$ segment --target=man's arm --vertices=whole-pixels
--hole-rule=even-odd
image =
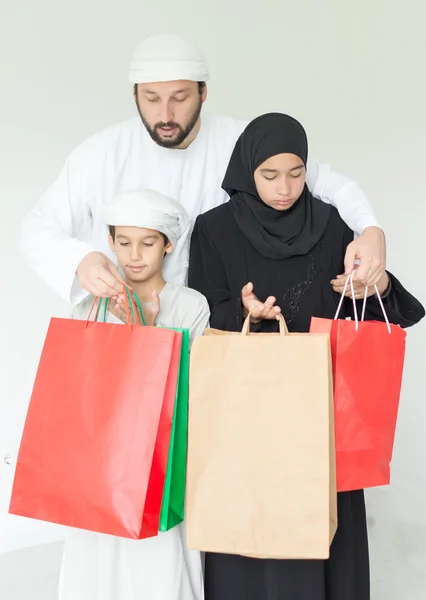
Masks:
[[[348,226],[359,236],[348,246],[345,258],[345,272],[350,273],[358,261],[357,278],[365,284],[370,285],[378,282],[383,275],[386,264],[386,249],[385,238],[371,204],[361,187],[355,182],[333,171],[329,165],[310,160],[307,166],[307,185],[315,197],[334,206]]]
[[[78,235],[85,231],[90,231],[90,213],[80,194],[73,184],[71,161],[67,161],[58,178],[52,186],[45,192],[25,219],[22,225],[20,239],[20,249],[27,263],[41,278],[63,298],[75,304],[80,301],[88,294],[75,283],[76,270],[79,264],[86,255],[94,250],[91,245],[78,239]]]
[[[84,168],[80,169],[77,160],[74,164],[72,155],[63,168],[57,180],[43,195],[25,219],[21,228],[20,243],[21,252],[29,265],[43,280],[63,298],[74,305],[80,302],[90,293],[104,296],[113,295],[108,285],[114,285],[119,275],[111,261],[101,253],[97,252],[91,244],[81,240],[90,239],[91,223],[91,211],[80,190],[80,184],[85,178]]]
[[[369,200],[359,184],[336,172],[331,169],[330,165],[314,161],[308,160],[306,182],[313,196],[333,206],[338,210],[341,217],[346,223],[356,234],[361,235],[367,227],[380,227],[372,206]]]

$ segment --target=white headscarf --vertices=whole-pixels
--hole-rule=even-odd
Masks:
[[[169,283],[185,284],[189,258],[190,220],[186,211],[180,203],[153,190],[144,189],[124,192],[116,196],[102,208],[102,218],[107,225],[118,226],[131,226],[155,230],[165,235],[174,247],[174,251],[165,258],[163,275]]]
[[[133,84],[144,83],[150,83],[181,80],[206,82],[209,78],[209,73],[203,55],[193,43],[181,36],[169,34],[164,34],[147,38],[135,49],[130,67],[129,79]]]

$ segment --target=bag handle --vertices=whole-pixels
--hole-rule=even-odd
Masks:
[[[389,334],[391,334],[391,329],[389,320],[383,303],[382,299],[378,290],[377,285],[374,285],[375,291],[382,311]],[[364,321],[366,307],[367,299],[368,288],[366,285],[365,290],[362,310],[361,321]]]
[[[132,293],[131,303],[129,299],[129,305],[131,310],[131,314],[133,322],[133,324],[137,324],[135,314],[133,309],[136,309],[142,324],[146,325],[139,299]],[[109,301],[109,299],[105,299],[105,304],[104,317],[103,322],[106,322],[106,312]]]
[[[355,323],[355,328],[357,332],[359,326],[357,308],[354,290],[353,278],[355,271],[353,271],[347,278],[344,287],[337,309],[333,320],[337,320],[341,311],[345,297],[346,291],[349,283],[350,284],[352,297],[353,306]]]
[[[126,284],[123,284],[123,290],[127,320],[127,326],[130,334],[133,330],[132,321],[136,323],[134,307],[130,290]],[[87,320],[86,319],[85,329],[87,328],[90,321],[91,316],[96,305],[97,305],[96,313],[94,318],[94,322],[97,322],[102,304],[104,304],[104,309],[103,322],[106,322],[106,316],[109,298],[105,298],[95,297],[92,304]],[[141,312],[142,322],[146,324],[143,318],[143,314]],[[134,294],[132,295],[136,298]],[[138,303],[140,301],[137,299]]]
[[[98,318],[101,306],[102,298],[95,297],[92,303],[88,316],[86,320],[85,329],[87,328],[88,324],[89,323],[94,309],[97,304],[96,312],[93,321],[96,322]]]
[[[284,318],[281,312],[278,316],[279,328],[280,336],[284,336],[289,334],[288,328]],[[244,322],[242,330],[240,335],[247,336],[250,331],[251,317],[252,311],[250,311]]]
[[[95,298],[92,304],[86,323],[90,321],[90,318],[94,308],[97,303],[97,307],[95,315],[93,321],[97,322],[99,318],[99,314],[102,307],[102,303],[104,306],[103,322],[106,322],[106,315],[107,309],[108,299],[100,298]]]
[[[351,290],[354,314],[355,324],[355,330],[357,331],[359,327],[359,322],[356,302],[353,283],[353,279],[355,272],[354,270],[347,278],[344,287],[334,318],[334,320],[337,320],[341,310],[345,296],[348,284],[350,284]],[[387,326],[388,331],[391,335],[391,329],[389,321],[383,303],[382,299],[379,292],[376,284],[374,284],[375,291]],[[366,304],[367,302],[368,286],[365,286],[365,290],[362,311],[361,320],[363,323],[365,316]]]
[[[146,321],[144,317],[142,305],[138,297],[132,292],[131,294],[134,302],[135,302],[140,319],[143,325],[146,326]]]

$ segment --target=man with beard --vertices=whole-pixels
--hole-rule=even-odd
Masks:
[[[21,249],[28,263],[47,283],[65,299],[75,305],[89,295],[115,298],[122,288],[122,278],[114,264],[105,233],[105,226],[100,216],[102,205],[119,192],[142,188],[155,190],[182,203],[189,214],[192,224],[198,215],[227,201],[227,196],[221,184],[233,148],[246,123],[215,115],[200,115],[207,93],[208,70],[202,54],[192,43],[177,35],[159,35],[148,38],[137,47],[130,68],[130,79],[134,86],[134,97],[140,116],[102,131],[81,144],[68,158],[57,180],[41,198],[24,222],[21,235]],[[307,183],[315,197],[336,207],[347,224],[360,236],[348,248],[345,261],[348,273],[354,268],[355,259],[359,260],[358,277],[360,283],[373,284],[381,277],[385,266],[385,241],[368,200],[358,184],[332,171],[329,166],[310,161],[307,171]],[[165,260],[165,277],[171,283],[186,282],[188,255],[184,243],[182,253],[174,253]],[[334,282],[336,291],[340,291],[339,282]],[[188,240],[191,232],[190,227],[186,233]]]

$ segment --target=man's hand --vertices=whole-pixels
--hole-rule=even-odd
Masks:
[[[158,315],[160,311],[160,298],[158,293],[155,290],[152,294],[152,302],[149,306],[145,305],[142,305],[143,315],[147,326],[155,326]],[[120,293],[117,298],[116,302],[113,301],[114,311],[110,311],[127,324],[126,301],[123,293]],[[141,324],[139,312],[134,306],[132,310],[136,311],[137,322]]]
[[[275,297],[268,297],[266,301],[263,303],[258,299],[254,293],[252,283],[249,283],[242,288],[242,301],[244,309],[244,314],[245,318],[251,312],[251,319],[252,323],[258,323],[264,319],[277,319],[281,311],[280,307],[274,306],[276,301]]]
[[[334,291],[342,296],[348,276],[347,274],[340,274],[336,278],[330,282]],[[355,299],[364,299],[365,291],[366,286],[354,277],[353,282],[353,286],[355,297]],[[381,296],[386,290],[389,284],[389,277],[385,271],[376,285]],[[368,286],[367,297],[373,296],[376,292],[375,288],[374,285]],[[352,292],[349,283],[346,288],[345,296],[351,298],[352,298]]]
[[[362,235],[348,245],[344,262],[346,275],[350,274],[355,268],[355,261],[359,261],[359,265],[354,276],[354,285],[357,279],[364,285],[370,286],[378,283],[384,274],[386,263],[386,244],[384,232],[379,227],[369,227],[364,230]]]
[[[81,286],[92,295],[96,297],[108,298],[115,297],[121,292],[124,281],[121,276],[117,268],[107,256],[100,252],[92,252],[85,256],[78,266],[76,272],[78,280]]]

